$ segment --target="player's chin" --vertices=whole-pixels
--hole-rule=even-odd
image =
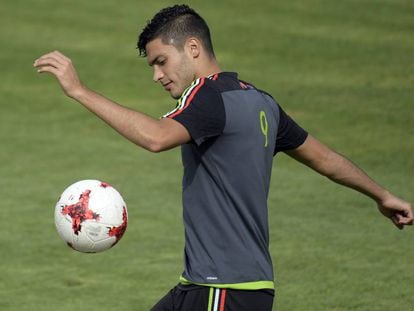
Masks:
[[[182,95],[184,91],[184,89],[172,82],[164,89],[169,92],[171,97],[174,99],[178,100]]]
[[[174,99],[178,100],[181,96],[182,94],[182,92],[179,92],[172,90],[169,91],[171,97]]]

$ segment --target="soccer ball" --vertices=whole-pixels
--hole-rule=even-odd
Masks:
[[[100,252],[108,249],[114,246],[122,237],[127,227],[128,218],[126,205],[122,197],[117,190],[107,183],[96,180],[81,180],[71,185],[64,190],[56,205],[54,217],[57,230],[61,238],[73,249],[81,252],[90,253]]]

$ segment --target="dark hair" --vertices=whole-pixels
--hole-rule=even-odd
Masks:
[[[210,56],[214,57],[214,52],[209,29],[207,24],[202,17],[187,5],[177,5],[165,8],[159,11],[147,24],[139,36],[137,46],[140,56],[146,57],[146,45],[153,40],[159,38],[166,44],[172,44],[178,49],[182,49],[186,39],[193,36],[200,40],[202,45]]]

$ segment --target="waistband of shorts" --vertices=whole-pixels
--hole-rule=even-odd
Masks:
[[[232,289],[239,290],[273,290],[274,292],[275,286],[273,281],[258,281],[238,283],[223,284],[203,283],[194,282],[186,279],[182,276],[180,278],[180,284],[185,286],[192,285],[207,287],[220,288]]]

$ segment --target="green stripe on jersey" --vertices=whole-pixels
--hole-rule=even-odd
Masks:
[[[213,298],[214,288],[211,287],[209,293],[208,307],[207,311],[211,311],[212,309],[213,302]]]

